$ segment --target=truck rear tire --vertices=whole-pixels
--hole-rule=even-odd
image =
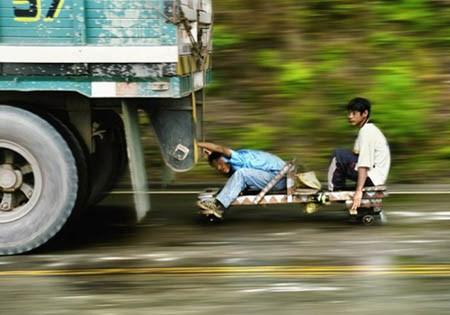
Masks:
[[[59,231],[66,222],[72,211],[77,200],[78,184],[77,163],[68,144],[56,129],[42,118],[26,110],[0,104],[0,255],[9,255],[29,251],[46,242]]]
[[[52,125],[61,135],[68,144],[75,159],[77,167],[78,181],[77,201],[74,207],[70,221],[77,221],[86,210],[87,209],[86,204],[90,191],[88,159],[88,150],[83,144],[82,139],[77,132],[77,131],[70,123],[59,118],[55,115],[48,113],[38,113],[37,114]]]
[[[123,123],[121,118],[115,111],[98,111],[93,113],[93,121],[99,134],[93,137],[95,151],[91,156],[91,170],[90,177],[91,189],[88,204],[93,205],[101,201],[111,189],[118,179],[124,172],[127,165],[127,150]]]

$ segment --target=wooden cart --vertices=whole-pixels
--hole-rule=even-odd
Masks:
[[[243,206],[293,204],[301,204],[305,205],[305,212],[309,214],[314,213],[325,207],[318,207],[339,203],[345,204],[345,210],[347,211],[352,207],[355,191],[350,190],[340,191],[324,191],[316,189],[300,188],[296,188],[296,170],[295,161],[291,161],[276,175],[272,181],[267,184],[265,188],[260,191],[245,191],[232,203],[231,207]],[[357,215],[352,216],[364,225],[383,224],[386,220],[383,210],[383,199],[388,196],[387,188],[384,186],[365,187],[362,199]],[[198,195],[198,200],[213,198],[221,190],[217,188],[207,188]],[[272,189],[284,176],[287,180],[287,189],[283,191],[272,191]],[[214,221],[214,217],[208,216],[209,221]]]

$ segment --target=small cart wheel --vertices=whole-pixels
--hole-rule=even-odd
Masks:
[[[375,220],[374,216],[370,214],[367,214],[361,217],[361,223],[366,226],[369,226],[374,224]]]
[[[199,213],[198,211],[198,216],[201,221],[206,223],[209,224],[218,224],[223,222],[224,221],[223,217],[222,219],[215,216],[216,215],[202,213],[201,210]]]
[[[202,215],[204,220],[208,223],[211,224],[219,224],[223,222],[223,219],[221,219],[213,215]]]
[[[208,215],[207,218],[208,222],[213,223],[219,223],[223,222],[223,219],[217,218],[216,216],[212,215]]]

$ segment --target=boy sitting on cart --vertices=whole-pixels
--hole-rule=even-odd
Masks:
[[[350,214],[357,215],[357,210],[360,206],[363,195],[363,188],[369,186],[377,186],[385,184],[389,171],[391,162],[389,146],[384,134],[373,123],[369,121],[371,110],[371,105],[370,101],[364,98],[358,97],[351,100],[347,106],[349,124],[360,129],[352,151],[343,149],[336,149],[333,154],[329,168],[328,175],[328,187],[330,191],[345,190],[345,180],[349,179],[356,182],[356,189]]]
[[[212,143],[203,142],[197,145],[204,150],[208,157],[209,164],[221,173],[229,177],[228,181],[215,198],[200,200],[197,205],[202,209],[202,214],[207,215],[211,215],[222,220],[224,212],[239,195],[243,190],[261,190],[282,170],[285,165],[284,161],[278,157],[270,153],[264,151],[244,149],[235,151],[229,148]],[[282,190],[286,189],[286,180],[284,177],[274,186],[273,190]]]

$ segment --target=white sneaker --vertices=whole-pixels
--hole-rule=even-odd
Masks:
[[[215,199],[205,199],[197,202],[198,207],[202,209],[200,213],[203,215],[207,216],[212,215],[219,219],[223,219],[223,215],[224,211],[222,207],[218,205]]]

